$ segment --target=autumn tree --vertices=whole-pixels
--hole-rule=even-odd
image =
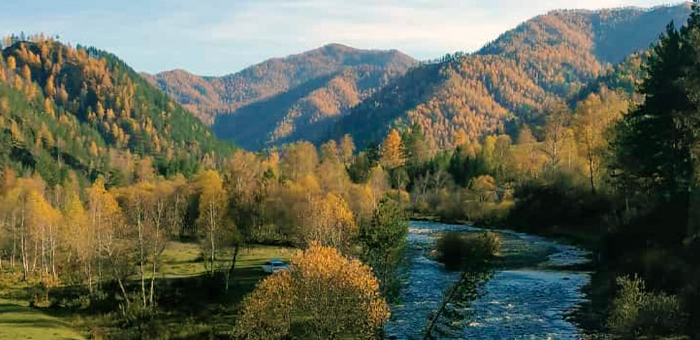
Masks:
[[[128,187],[120,188],[117,192],[117,199],[121,207],[129,229],[122,232],[126,236],[127,246],[137,260],[142,302],[144,307],[152,309],[154,305],[155,287],[154,283],[160,256],[165,247],[169,235],[167,229],[169,201],[173,188],[168,182],[140,182]],[[123,260],[124,258],[119,252],[112,254],[116,260]],[[121,274],[125,272],[122,268],[118,268]],[[111,247],[111,251],[119,250],[115,247]],[[149,280],[149,288],[147,288],[146,280]],[[150,262],[151,268],[147,268]]]
[[[331,140],[330,142],[323,144],[321,148],[322,157],[322,161],[317,168],[316,173],[319,180],[319,183],[326,192],[330,192],[338,194],[345,192],[350,180],[345,165],[341,159],[335,142]]]
[[[345,134],[342,139],[339,146],[339,151],[341,160],[346,166],[350,164],[355,150],[355,145],[352,137],[348,134]]]
[[[87,282],[90,293],[93,294],[93,285],[94,269],[96,250],[94,235],[95,230],[91,230],[88,216],[77,192],[69,192],[67,196],[64,211],[66,231],[65,232],[65,243],[74,255],[79,265],[82,269],[82,275]]]
[[[17,66],[16,59],[14,56],[9,56],[7,59],[7,65],[10,70],[15,70]]]
[[[627,108],[627,103],[615,92],[610,91],[603,88],[600,94],[593,94],[577,105],[574,118],[574,126],[579,152],[586,162],[587,169],[591,191],[596,193],[597,182],[601,176],[601,171],[604,167],[607,158],[608,142],[611,139],[608,131],[612,125],[620,119],[623,111]]]
[[[305,245],[315,242],[325,245],[329,245],[342,250],[347,250],[351,247],[351,242],[357,235],[358,229],[352,212],[347,203],[342,197],[330,193],[323,197],[312,198],[311,204],[307,205],[309,211],[302,211],[302,222],[304,226],[303,235]]]
[[[227,237],[231,237],[231,221],[226,218],[227,194],[223,186],[223,182],[218,172],[211,170],[205,170],[198,174],[195,181],[199,194],[199,215],[196,222],[199,225],[201,242],[205,260],[208,265],[209,273],[212,277],[217,270],[217,255],[222,251],[221,247]]]
[[[396,129],[392,129],[386,137],[382,144],[381,151],[381,157],[380,161],[383,166],[388,169],[392,169],[401,166],[405,163],[405,157],[404,148],[401,136]]]
[[[98,178],[90,187],[85,190],[87,201],[87,211],[90,227],[90,232],[96,243],[97,269],[98,283],[102,283],[104,276],[104,272],[108,264],[113,270],[118,267],[116,252],[119,242],[119,237],[122,232],[121,227],[122,218],[121,211],[116,200],[112,194],[105,189],[103,178]],[[124,290],[122,278],[118,273],[113,272],[113,276]],[[123,291],[125,298],[126,296],[125,291]]]
[[[264,202],[268,193],[268,182],[265,176],[265,165],[262,159],[254,154],[240,149],[226,163],[224,173],[224,186],[228,194],[229,204],[228,217],[234,222],[236,229],[235,237],[229,238],[234,249],[231,260],[231,265],[227,272],[227,284],[235,268],[240,247],[244,244],[251,241],[253,234],[262,226],[264,218]]]
[[[282,173],[289,178],[294,181],[307,174],[313,173],[318,163],[318,154],[314,145],[308,142],[300,142],[289,145],[284,148],[281,159],[280,166]]]
[[[567,131],[569,124],[570,113],[564,103],[557,101],[548,103],[547,112],[546,124],[544,128],[545,136],[543,150],[548,158],[548,166],[550,170],[556,169],[559,166],[567,136]]]
[[[356,260],[350,260],[334,248],[314,244],[308,249],[298,253],[293,257],[291,270],[275,274],[263,280],[243,303],[241,315],[236,324],[235,333],[237,337],[249,339],[280,339],[293,337],[326,339],[348,337],[366,339],[373,339],[378,335],[384,322],[389,318],[389,309],[379,290],[379,284],[369,267]]]
[[[513,164],[515,172],[516,181],[520,183],[528,179],[536,179],[542,169],[545,155],[541,150],[536,139],[528,126],[524,126],[520,129],[516,143],[513,147]]]

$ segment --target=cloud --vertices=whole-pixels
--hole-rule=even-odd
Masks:
[[[139,69],[152,72],[168,68],[181,67],[203,74],[222,74],[232,72],[270,57],[297,53],[331,42],[337,42],[360,48],[399,49],[422,60],[457,51],[472,51],[523,21],[553,9],[568,8],[585,8],[592,9],[635,5],[648,6],[667,2],[658,0],[626,1],[620,0],[453,0],[289,0],[200,0],[195,3],[185,0],[123,0],[116,2],[73,0],[62,1],[60,6],[49,0],[23,0],[21,5],[11,5],[16,1],[0,1],[0,32],[37,31],[60,35],[77,43],[92,44],[115,52]]]

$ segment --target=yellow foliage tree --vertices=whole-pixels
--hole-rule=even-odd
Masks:
[[[304,225],[303,234],[305,244],[311,244],[315,242],[326,245],[330,245],[345,250],[349,248],[351,240],[357,235],[358,229],[354,219],[353,213],[350,209],[346,201],[340,196],[329,193],[326,197],[313,199],[311,204],[308,205],[308,211],[303,213],[302,225]]]
[[[118,236],[120,232],[119,228],[122,217],[120,209],[116,200],[112,194],[106,190],[102,178],[98,178],[91,187],[86,189],[88,215],[89,217],[90,232],[96,241],[97,273],[99,279],[103,278],[104,259],[108,259],[112,265],[113,271],[118,267],[115,260],[117,251]],[[125,297],[127,296],[121,279],[121,275],[114,275],[120,286]]]
[[[94,262],[96,250],[96,246],[90,226],[87,214],[81,201],[76,193],[70,193],[67,198],[64,210],[64,223],[65,229],[63,243],[75,257],[82,269],[82,274],[87,281],[90,292],[93,290]]]
[[[351,162],[353,154],[355,150],[355,147],[353,139],[349,134],[345,134],[342,139],[339,146],[341,159],[344,164],[348,164]]]
[[[392,129],[387,136],[382,144],[381,155],[381,163],[385,168],[392,169],[401,166],[405,163],[405,157],[401,137],[399,133],[396,129]]]
[[[31,71],[28,65],[24,64],[26,65],[23,65],[21,72],[22,77],[26,80],[29,81],[31,81]]]
[[[49,97],[46,97],[44,100],[43,107],[43,111],[47,114],[52,117],[54,117],[55,113],[53,102]]]
[[[17,66],[15,57],[13,56],[9,56],[7,59],[8,68],[11,70],[17,69],[16,68]]]
[[[213,276],[216,269],[216,256],[227,228],[224,221],[227,204],[227,196],[223,186],[223,182],[217,171],[213,170],[206,170],[199,173],[195,179],[197,188],[199,192],[199,216],[196,222],[201,229],[202,239],[202,247],[206,255],[205,259],[209,266],[209,273]]]
[[[346,258],[335,248],[313,244],[310,248],[295,255],[292,260],[292,269],[266,278],[244,301],[241,316],[236,324],[235,333],[239,338],[256,339],[308,338],[324,339],[341,338],[372,339],[376,337],[383,324],[390,316],[389,309],[379,290],[379,285],[370,268],[359,261]]]

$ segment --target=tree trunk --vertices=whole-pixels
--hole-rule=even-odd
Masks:
[[[88,280],[88,284],[89,290],[90,295],[93,295],[94,292],[93,287],[91,265],[88,259],[87,261],[85,265],[85,272]]]
[[[24,215],[24,211],[21,218],[21,222],[20,227],[21,229],[20,234],[20,248],[22,265],[23,273],[23,280],[27,281],[25,280],[27,279],[28,265],[28,261],[26,252],[25,237]]]
[[[16,231],[16,222],[15,220],[16,218],[13,213],[12,220],[12,240],[13,240],[11,257],[10,262],[11,260],[11,266],[14,270],[15,267],[16,249],[16,242],[17,238]]]
[[[440,307],[426,329],[424,335],[423,340],[433,339],[432,330],[437,322],[439,318],[453,297],[458,288],[461,286],[463,281],[467,278],[468,272],[465,270],[456,285],[452,287],[446,299],[443,300]]]
[[[44,274],[48,274],[48,268],[46,256],[45,243],[45,234],[46,236],[45,230],[45,226],[42,230],[41,251],[41,267],[44,272]]]
[[[594,164],[593,166],[594,161],[592,156],[589,152],[588,162],[589,160],[589,174],[591,189],[593,194],[597,193],[596,192],[596,190],[594,182]]]
[[[123,282],[121,278],[120,278],[115,270],[114,272],[117,279],[118,284],[125,300],[128,309],[129,306],[130,308],[130,301],[127,293],[123,284]]]
[[[57,277],[56,269],[55,264],[55,256],[56,242],[54,237],[52,237],[51,244],[51,260],[52,274],[54,279],[58,278]]]
[[[36,238],[34,244],[34,255],[32,263],[32,268],[31,272],[33,273],[36,269],[37,260],[38,256],[38,251],[39,247],[38,243],[38,238]]]
[[[209,229],[211,247],[210,254],[210,270],[211,270],[210,274],[213,278],[214,272],[215,250],[215,240],[214,236],[215,232],[214,217],[214,204],[210,202],[210,210],[209,208],[210,214],[210,224]]]
[[[144,252],[143,235],[143,227],[141,219],[141,212],[139,206],[137,213],[138,242],[139,252],[139,269],[141,285],[141,291],[143,306],[146,307],[147,305],[145,283],[144,268],[145,256]]]
[[[162,200],[158,202],[157,210],[156,221],[154,221],[155,225],[155,235],[153,249],[153,257],[152,274],[150,284],[149,302],[152,307],[154,304],[154,283],[156,275],[159,250],[159,246],[160,228],[160,223],[162,216],[163,205]]]

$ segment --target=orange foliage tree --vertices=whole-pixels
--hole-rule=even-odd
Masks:
[[[386,302],[379,292],[379,284],[369,267],[356,260],[351,260],[345,257],[336,249],[315,243],[308,249],[298,253],[292,258],[292,270],[279,273],[264,279],[253,292],[243,303],[242,312],[235,329],[237,337],[251,339],[278,339],[292,337],[329,339],[349,336],[366,339],[374,338],[390,314]]]

